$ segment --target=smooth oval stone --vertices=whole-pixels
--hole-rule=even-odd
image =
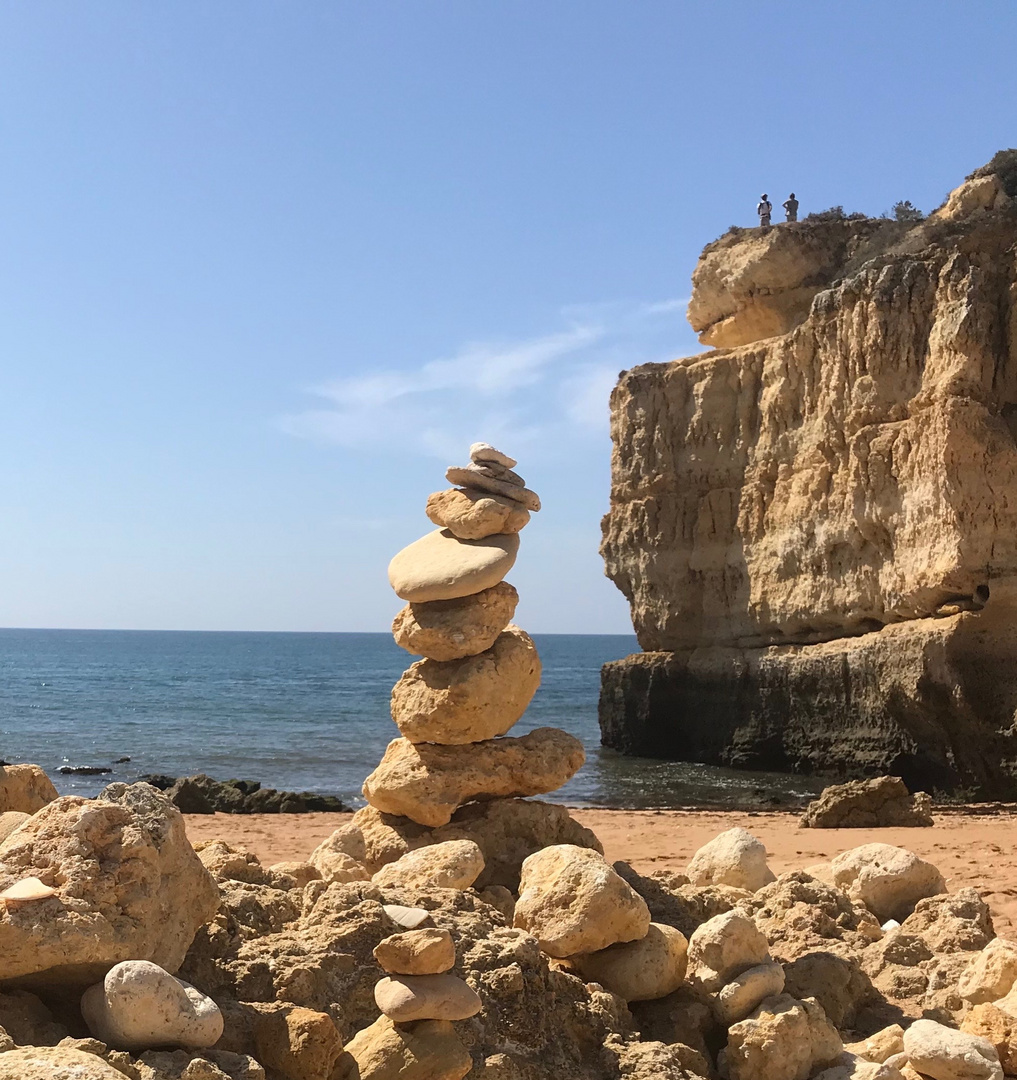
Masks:
[[[397,1023],[402,1023],[420,1020],[463,1020],[475,1015],[482,1009],[482,1002],[478,994],[463,980],[451,974],[437,974],[414,976],[406,975],[386,976],[375,985],[375,1001],[382,1013]]]
[[[402,975],[420,975],[445,973],[454,966],[456,958],[455,946],[448,930],[434,928],[423,928],[392,935],[382,940],[373,951],[374,957],[387,973]]]
[[[0,893],[0,899],[9,902],[24,902],[43,899],[56,895],[57,890],[45,884],[38,877],[30,876],[14,884]]]
[[[492,587],[502,581],[515,562],[519,544],[518,534],[499,534],[476,540],[460,540],[447,530],[437,529],[407,546],[394,556],[388,567],[389,581],[398,597],[411,602],[421,602],[453,599],[473,594]]]

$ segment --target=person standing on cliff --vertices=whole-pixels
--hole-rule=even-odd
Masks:
[[[798,209],[799,204],[793,191],[782,205],[786,216],[786,222],[797,222]]]
[[[770,226],[771,222],[772,205],[768,199],[768,195],[765,193],[760,196],[760,201],[757,205],[757,213],[760,219],[760,227],[766,227]]]

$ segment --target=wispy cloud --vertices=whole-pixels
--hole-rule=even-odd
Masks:
[[[475,342],[464,345],[453,357],[428,361],[417,368],[347,375],[307,389],[322,402],[318,407],[282,416],[278,424],[290,435],[376,451],[388,444],[398,454],[410,450],[447,460],[461,455],[462,446],[478,439],[503,440],[518,448],[568,430],[572,437],[603,435],[608,423],[608,397],[619,370],[642,362],[672,358],[687,341],[683,315],[687,301],[676,299],[656,303],[580,305],[562,310],[563,327],[543,335],[509,343]]]

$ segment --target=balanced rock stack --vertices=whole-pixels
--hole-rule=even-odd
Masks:
[[[399,552],[389,564],[389,580],[397,595],[408,602],[392,624],[396,643],[425,658],[412,664],[393,688],[390,713],[402,736],[390,743],[378,768],[364,781],[363,794],[374,810],[435,829],[448,824],[460,805],[476,800],[536,795],[556,790],[578,770],[586,757],[581,742],[563,731],[543,727],[518,738],[504,736],[524,713],[540,682],[541,666],[532,638],[511,622],[518,599],[517,591],[503,579],[515,562],[521,530],[541,505],[538,497],[512,469],[517,462],[486,443],[472,445],[469,466],[449,468],[445,477],[460,486],[430,495],[425,512],[438,528]]]

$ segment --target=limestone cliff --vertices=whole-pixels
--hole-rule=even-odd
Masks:
[[[972,176],[936,214],[913,227],[867,218],[735,231],[706,248],[695,274],[689,317],[704,342],[737,344],[667,364],[646,365],[623,373],[612,397],[612,493],[602,549],[608,574],[628,597],[643,655],[605,668],[601,713],[605,743],[639,752],[758,767],[861,774],[893,769],[919,785],[1017,793],[1017,630],[1017,312],[1017,152]]]

